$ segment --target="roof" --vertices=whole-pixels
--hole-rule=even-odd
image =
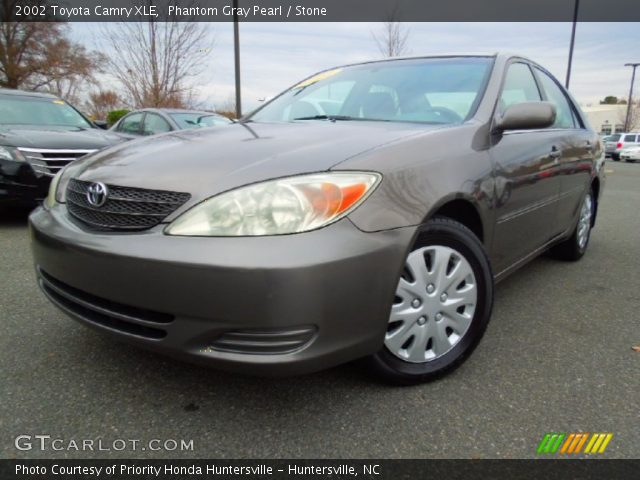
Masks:
[[[205,115],[220,115],[213,112],[204,111],[196,110],[183,109],[173,108],[141,108],[132,111],[144,111],[153,112],[176,113],[187,113]]]
[[[54,99],[59,98],[52,94],[40,92],[28,91],[13,89],[0,88],[0,95],[4,95],[27,96],[43,98]]]

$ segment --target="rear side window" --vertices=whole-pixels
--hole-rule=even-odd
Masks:
[[[636,135],[625,135],[624,138],[624,142],[635,142],[636,140]]]
[[[512,63],[509,67],[506,75],[502,93],[500,99],[498,109],[499,113],[503,113],[508,106],[519,103],[537,101],[541,101],[541,96],[534,78],[529,66],[523,63]]]
[[[552,127],[553,128],[575,128],[575,117],[571,106],[567,97],[555,81],[547,74],[541,70],[536,68],[543,88],[547,96],[549,101],[553,103],[556,107],[556,120]]]

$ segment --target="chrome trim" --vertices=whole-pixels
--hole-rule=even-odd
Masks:
[[[23,147],[17,147],[17,150],[21,152],[32,167],[35,173],[52,177],[60,170],[70,163],[86,155],[97,151],[97,149],[47,149]],[[65,154],[76,156],[58,157],[47,157],[46,154],[53,155]]]

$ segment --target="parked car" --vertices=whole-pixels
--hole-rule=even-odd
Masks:
[[[618,139],[614,142],[608,142],[607,145],[614,143],[615,147],[611,151],[611,156],[614,161],[619,161],[621,151],[626,148],[640,145],[640,133],[635,133],[631,132],[629,133],[621,133]],[[611,149],[611,146],[605,148]]]
[[[0,202],[32,204],[46,198],[51,178],[69,163],[85,155],[106,147],[124,141],[123,137],[103,130],[65,101],[53,95],[9,89],[0,89]]]
[[[163,108],[163,109],[150,108],[135,111],[130,113],[123,117],[112,126],[111,130],[127,137],[131,138],[142,136],[153,135],[178,130],[208,127],[228,125],[234,122],[223,116],[210,112]]]
[[[636,146],[628,147],[621,150],[620,155],[621,159],[627,162],[635,162],[640,160],[640,145]]]
[[[615,151],[617,143],[620,138],[621,134],[617,133],[618,134],[613,134],[606,137],[602,139],[604,146],[605,156],[610,158]]]
[[[372,369],[395,382],[414,383],[434,379],[461,364],[477,345],[491,317],[495,283],[549,248],[568,261],[580,259],[587,249],[603,186],[604,157],[598,135],[588,127],[582,112],[561,84],[543,67],[525,58],[500,54],[493,56],[457,56],[396,59],[350,65],[319,73],[295,85],[241,121],[229,127],[186,131],[116,146],[70,166],[55,178],[46,205],[31,214],[32,246],[40,286],[52,303],[80,322],[134,344],[222,368],[258,374],[295,374],[318,370],[366,356]]]

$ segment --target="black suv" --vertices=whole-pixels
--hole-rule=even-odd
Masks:
[[[51,179],[56,173],[69,163],[85,155],[125,140],[125,138],[112,132],[105,131],[85,117],[73,107],[54,95],[7,89],[0,89],[0,202],[22,203],[31,204],[39,201],[46,197]]]

